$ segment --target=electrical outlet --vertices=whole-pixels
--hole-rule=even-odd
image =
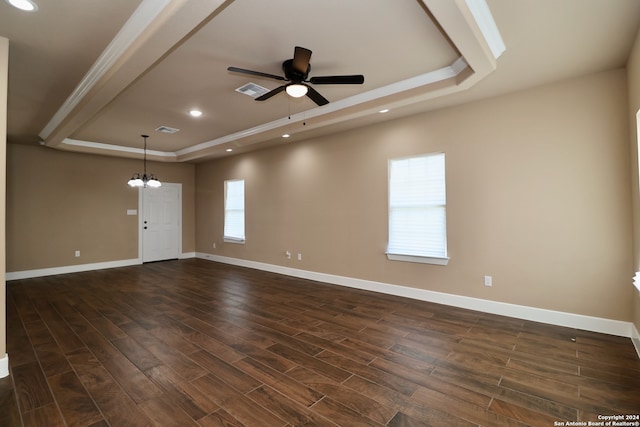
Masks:
[[[298,253],[297,256],[298,261],[301,261],[302,259],[302,254],[300,253]]]
[[[484,285],[488,287],[491,287],[492,285],[492,276],[484,276]]]
[[[286,251],[285,254],[285,255],[287,259],[291,259],[291,255],[290,251]]]
[[[214,241],[213,245],[213,249],[216,249],[216,244]]]
[[[75,257],[80,257],[80,252],[81,251],[77,250],[75,252]]]

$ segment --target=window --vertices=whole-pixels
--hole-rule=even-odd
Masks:
[[[445,177],[445,153],[439,153],[414,157],[389,160],[389,241],[387,251],[388,259],[395,260],[445,265],[448,263],[446,237],[446,200]]]
[[[244,199],[244,180],[229,180],[225,182],[225,200],[224,231],[224,241],[232,243],[245,243],[245,222]]]

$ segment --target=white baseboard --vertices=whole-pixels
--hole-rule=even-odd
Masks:
[[[6,279],[7,281],[40,277],[61,274],[73,273],[111,268],[122,267],[142,264],[142,260],[138,257],[133,259],[121,260],[115,261],[96,263],[75,265],[40,269],[11,272],[6,272]],[[181,259],[193,258],[197,256],[195,252],[190,252],[188,253],[183,253],[178,257]]]
[[[136,258],[132,259],[96,263],[65,266],[40,269],[11,272],[6,272],[6,279],[7,281],[40,277],[61,274],[73,273],[111,268],[128,266],[141,264],[141,259]]]
[[[228,264],[252,268],[327,283],[388,294],[447,305],[483,312],[561,326],[625,337],[632,337],[633,324],[629,322],[595,317],[525,306],[450,294],[366,280],[309,271],[246,260],[226,257],[198,252],[196,257]],[[634,342],[637,350],[640,346],[640,336],[638,342]]]
[[[3,378],[9,376],[9,359],[7,354],[5,354],[4,357],[0,358],[0,378]]]

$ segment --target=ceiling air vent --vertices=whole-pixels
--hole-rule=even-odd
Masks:
[[[258,97],[270,91],[266,88],[265,88],[254,83],[250,82],[234,90],[236,91],[254,98]]]
[[[173,134],[179,131],[179,129],[166,126],[161,126],[157,128],[154,130],[164,133]]]

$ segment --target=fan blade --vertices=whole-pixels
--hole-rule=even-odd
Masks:
[[[308,49],[302,47],[296,46],[294,52],[294,56],[292,66],[293,70],[302,75],[306,77],[309,68],[309,64],[312,51]]]
[[[284,77],[266,73],[250,70],[234,67],[228,67],[227,69],[228,71],[241,73],[258,76],[270,78],[277,80],[283,81],[287,81]]]
[[[313,77],[308,81],[313,84],[364,84],[364,75],[341,75],[339,76],[321,76]]]
[[[279,93],[285,90],[287,86],[288,85],[282,85],[277,88],[270,91],[254,99],[257,101],[262,101],[266,100]]]
[[[312,100],[319,106],[325,105],[329,103],[330,102],[319,93],[316,90],[309,86],[306,87],[308,87],[308,91],[306,95]]]

